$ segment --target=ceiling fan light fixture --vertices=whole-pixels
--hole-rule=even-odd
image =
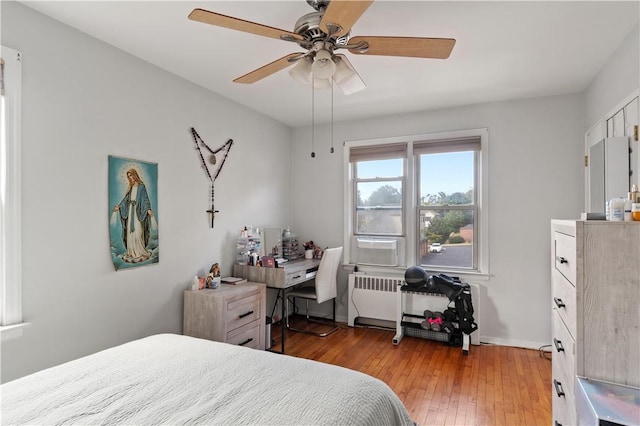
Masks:
[[[350,77],[346,78],[341,81],[336,83],[340,88],[344,95],[349,95],[365,89],[366,86],[360,77],[355,73],[350,76]]]
[[[333,73],[333,78],[336,83],[340,83],[346,79],[352,77],[356,72],[348,66],[344,60],[338,60],[336,63],[336,70],[334,74]]]
[[[318,79],[330,79],[336,71],[336,65],[332,58],[332,56],[330,52],[324,49],[317,51],[315,56],[314,61],[311,67],[314,77]]]
[[[350,62],[346,58],[341,55],[336,55],[336,71],[334,74],[333,79],[346,96],[365,89],[366,87],[363,81],[355,70]]]
[[[289,71],[290,76],[300,83],[307,85],[311,84],[312,70],[312,60],[308,57],[304,57],[299,59],[295,66]]]
[[[314,78],[313,79],[313,85],[314,89],[329,89],[332,87],[330,79]]]

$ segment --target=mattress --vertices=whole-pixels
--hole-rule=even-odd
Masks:
[[[2,424],[165,425],[216,424],[295,425],[414,425],[403,404],[391,389],[382,381],[357,371],[309,360],[174,334],[159,334],[121,345],[3,384],[0,390]]]

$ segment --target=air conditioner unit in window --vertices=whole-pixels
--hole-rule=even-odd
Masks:
[[[363,237],[354,237],[351,247],[351,262],[358,264],[380,266],[398,266],[398,239],[369,238]]]

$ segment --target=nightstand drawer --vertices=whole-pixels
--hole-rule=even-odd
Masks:
[[[184,304],[183,333],[190,336],[225,342],[232,338],[234,344],[244,344],[243,346],[264,350],[265,326],[265,294],[266,286],[262,283],[253,283],[249,282],[236,285],[222,284],[216,289],[188,290],[184,291]]]
[[[232,344],[257,349],[260,339],[260,330],[258,320],[245,325],[227,333],[226,342]]]
[[[570,284],[567,279],[554,268],[552,271],[552,307],[560,316],[566,325],[569,332],[574,339],[575,340],[577,336],[577,330],[576,326],[577,316],[577,305],[576,290],[574,286]]]
[[[249,323],[253,322],[261,317],[260,312],[260,292],[256,290],[242,297],[235,297],[227,299],[227,311],[225,315],[227,323],[227,330],[230,331]]]
[[[575,286],[576,280],[576,242],[575,237],[558,232],[554,232],[555,252],[555,269],[559,271],[567,280]]]

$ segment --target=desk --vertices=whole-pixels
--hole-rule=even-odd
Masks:
[[[249,281],[266,283],[267,287],[277,291],[276,304],[279,297],[282,299],[281,314],[281,353],[285,354],[285,339],[286,291],[291,288],[314,279],[320,263],[320,259],[300,259],[284,263],[280,268],[272,268],[258,267],[246,265],[234,265],[234,269],[233,276],[241,278],[245,278]]]

